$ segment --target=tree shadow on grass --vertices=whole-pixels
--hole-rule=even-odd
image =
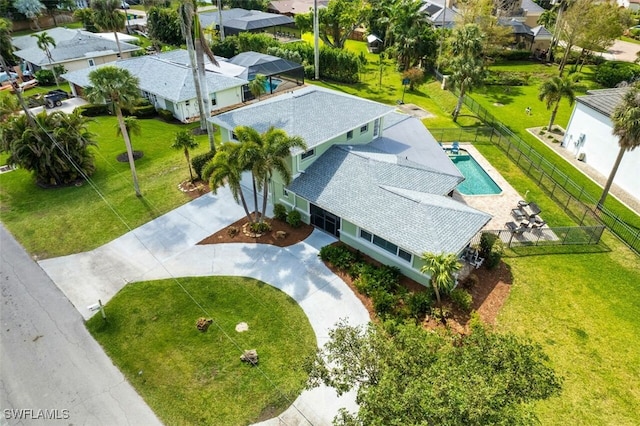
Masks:
[[[490,101],[495,104],[508,105],[513,103],[515,98],[523,95],[522,89],[518,86],[487,86],[484,92],[487,97]]]
[[[522,246],[509,248],[505,254],[506,257],[520,257],[545,255],[562,254],[582,254],[605,253],[613,251],[608,245],[601,240],[598,244],[590,245],[574,245],[552,246]]]

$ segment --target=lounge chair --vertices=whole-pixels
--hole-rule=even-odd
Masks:
[[[470,263],[476,268],[474,269],[477,269],[483,264],[484,258],[480,257],[477,257],[474,262]]]
[[[451,153],[454,154],[459,154],[459,149],[460,149],[458,141],[454,141],[451,148]]]
[[[539,228],[537,229],[544,227],[542,226],[546,225],[546,221],[542,220],[540,221],[536,221],[532,224],[532,228],[534,229]]]
[[[526,206],[522,207],[522,209],[527,216],[531,218],[533,218],[542,212],[541,211],[541,210],[537,204],[533,202],[531,202]]]
[[[511,212],[512,216],[518,221],[520,221],[526,218],[528,216],[527,215],[522,209],[516,208],[514,209],[512,209]]]
[[[527,222],[523,222],[519,225],[514,222],[507,222],[505,225],[508,230],[515,234],[521,234],[528,228],[528,224]]]

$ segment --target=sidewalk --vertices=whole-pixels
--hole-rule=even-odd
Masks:
[[[328,340],[328,331],[343,317],[354,325],[365,324],[370,321],[366,309],[344,282],[327,268],[317,255],[321,247],[336,240],[332,236],[316,230],[303,242],[284,248],[261,244],[232,244],[196,245],[196,243],[244,215],[243,209],[234,202],[227,188],[218,191],[217,195],[207,194],[160,217],[92,251],[40,261],[41,266],[86,319],[93,314],[86,308],[100,300],[105,303],[129,282],[189,276],[231,275],[252,277],[263,281],[283,291],[296,300],[308,317],[320,347]],[[340,407],[355,411],[355,393],[346,394],[339,398],[331,388],[321,387],[303,393],[284,414],[261,424],[266,425],[289,424],[330,424]]]

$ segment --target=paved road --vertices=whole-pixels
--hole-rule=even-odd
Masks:
[[[2,329],[0,337],[0,425],[58,425],[160,425],[159,421],[148,407],[85,329],[81,315],[50,279],[6,230],[0,224],[0,282],[2,297],[0,316]],[[33,420],[40,414],[37,410],[59,410],[48,413],[59,418],[53,421]],[[11,409],[35,410],[21,413],[28,418],[19,421],[13,418]]]

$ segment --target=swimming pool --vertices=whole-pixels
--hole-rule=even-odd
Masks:
[[[264,85],[265,93],[269,94],[275,91],[278,86],[282,83],[282,80],[277,78],[272,78],[270,82],[269,79],[266,80]]]
[[[493,195],[502,193],[501,189],[471,155],[461,149],[461,154],[450,157],[456,166],[466,179],[456,187],[461,194],[468,195]]]

